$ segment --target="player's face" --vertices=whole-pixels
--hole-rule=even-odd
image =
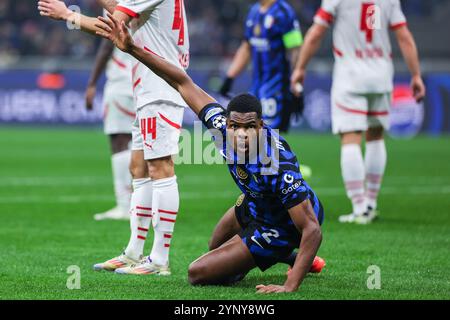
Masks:
[[[259,130],[262,128],[263,124],[262,120],[258,118],[258,116],[256,112],[243,113],[232,111],[228,117],[227,126],[227,130],[232,133],[233,139],[233,147],[235,151],[239,154],[243,154],[248,155],[250,151],[257,152],[257,148],[250,148],[250,146],[255,146],[258,140]]]

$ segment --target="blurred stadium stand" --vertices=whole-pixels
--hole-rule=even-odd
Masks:
[[[68,32],[65,24],[40,17],[36,8],[36,1],[24,0],[0,0],[0,67],[33,67],[34,62],[36,67],[42,67],[42,57],[53,59],[64,57],[64,62],[59,68],[79,66],[84,67],[90,67],[99,41],[96,37],[86,35],[80,32]],[[240,0],[214,1],[210,0],[187,0],[187,5],[191,43],[191,51],[193,63],[214,59],[217,66],[217,57],[225,58],[231,57],[242,39],[243,23],[248,7],[255,1]],[[436,60],[438,69],[446,68],[450,69],[450,64],[444,61],[450,58],[450,41],[443,41],[445,30],[450,30],[450,0],[403,0],[402,4],[410,26],[419,45],[422,60],[432,59]],[[304,33],[312,23],[313,15],[320,4],[320,0],[291,0],[290,3],[296,8]],[[101,12],[95,0],[68,0],[67,4],[80,6],[83,13],[90,15],[97,15]],[[319,57],[331,59],[331,42],[326,40],[320,51]],[[205,41],[205,30],[209,30],[206,35],[209,41]],[[432,64],[426,68],[435,69]],[[398,57],[398,50],[394,51]]]
[[[0,0],[0,122],[50,122],[101,123],[101,106],[97,106],[96,113],[86,113],[83,104],[83,93],[88,72],[92,65],[99,39],[81,32],[68,30],[65,23],[41,17],[37,10],[37,0]],[[437,135],[443,131],[450,132],[450,68],[450,0],[401,0],[403,8],[418,45],[429,94],[425,104],[425,111],[415,106],[409,97],[406,105],[402,93],[409,80],[406,67],[394,40],[394,58],[398,74],[397,83],[400,108],[398,119],[407,117],[408,129],[416,132],[420,129]],[[191,63],[190,74],[203,86],[213,91],[218,88],[223,72],[242,39],[244,20],[249,6],[256,1],[242,0],[185,0],[188,15],[191,46]],[[323,131],[329,130],[329,97],[330,75],[333,62],[331,46],[331,32],[329,32],[318,55],[310,66],[312,72],[305,86],[307,127]],[[320,0],[287,0],[296,8],[304,34],[312,23],[314,14],[320,5]],[[95,0],[66,0],[67,5],[78,5],[84,14],[95,16],[102,13]],[[55,78],[61,87],[59,91],[51,92],[40,84],[44,72],[63,72],[61,79]],[[248,87],[249,77],[247,73],[238,80],[237,86],[243,90]],[[57,110],[66,104],[67,117],[63,119],[57,117]],[[30,110],[35,112],[35,116],[30,116]]]

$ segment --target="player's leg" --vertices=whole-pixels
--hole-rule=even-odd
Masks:
[[[228,284],[241,275],[246,274],[252,269],[256,267],[256,265],[252,255],[246,245],[238,235],[235,236],[219,247],[207,253],[190,264],[188,272],[188,280],[193,285],[213,285]]]
[[[364,184],[365,178],[365,168],[363,155],[361,147],[362,135],[368,128],[367,120],[368,106],[368,102],[365,96],[351,93],[332,88],[332,119],[333,133],[341,135],[341,156],[340,160],[342,177],[345,185],[346,193],[352,204],[352,213],[348,215],[339,216],[339,221],[344,222],[354,222],[355,217],[363,215],[367,209]]]
[[[246,215],[249,214],[245,211],[247,210],[246,203],[244,203],[245,197],[242,193],[238,198],[235,205],[228,210],[220,220],[216,226],[210,239],[209,243],[209,251],[213,250],[219,247],[241,232],[243,227],[242,225],[245,224],[247,219]]]
[[[140,126],[143,133],[143,149],[148,171],[149,178],[151,179],[152,189],[150,194],[151,210],[154,234],[154,239],[151,253],[145,261],[135,266],[115,271],[124,274],[149,274],[170,275],[169,260],[170,245],[179,208],[179,191],[172,156],[178,153],[178,143],[184,110],[183,108],[164,103],[154,103],[142,108],[140,116]]]
[[[126,268],[139,263],[143,257],[143,249],[151,221],[152,215],[151,206],[152,208],[152,182],[148,175],[148,171],[146,162],[144,158],[142,138],[137,121],[133,123],[132,140],[132,152],[130,166],[130,171],[133,178],[132,182],[133,186],[133,190],[130,203],[130,230],[131,232],[129,242],[123,254],[120,255],[105,262],[94,265],[94,270],[101,270],[114,271],[120,268]]]
[[[120,220],[129,220],[129,210],[132,187],[131,185],[132,181],[131,175],[129,170],[129,166],[131,158],[131,151],[129,148],[129,144],[131,140],[131,134],[111,134],[109,136],[112,153],[111,160],[112,171],[114,190],[116,202],[116,206],[106,212],[94,215],[95,220],[113,219]]]
[[[366,178],[366,199],[368,207],[368,216],[372,221],[376,216],[377,202],[378,196],[385,170],[387,161],[387,153],[384,138],[384,131],[389,127],[388,114],[390,107],[391,96],[388,92],[387,94],[374,94],[371,98],[370,109],[374,115],[369,117],[369,128],[366,134],[366,149],[365,156]]]
[[[110,219],[129,219],[129,211],[131,192],[131,177],[129,169],[131,154],[130,146],[132,125],[134,118],[134,105],[132,96],[122,95],[117,95],[107,88],[104,93],[105,97],[105,102],[104,131],[109,137],[112,155],[111,161],[113,180],[116,202],[116,207],[103,213],[97,214],[93,217],[97,220]]]
[[[369,128],[366,134],[366,149],[365,156],[366,176],[367,198],[367,204],[370,210],[375,210],[377,207],[377,200],[385,170],[387,159],[387,155],[386,148],[383,136],[383,127],[376,127],[374,128]]]

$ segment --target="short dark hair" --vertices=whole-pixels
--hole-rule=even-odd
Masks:
[[[256,97],[252,95],[247,93],[243,93],[233,98],[229,103],[227,109],[227,116],[229,116],[231,112],[247,113],[252,112],[256,112],[258,119],[262,119],[262,107],[260,101]]]

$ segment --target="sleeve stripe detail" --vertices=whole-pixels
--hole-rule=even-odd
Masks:
[[[133,18],[139,18],[140,15],[137,13],[125,7],[117,5],[115,9],[124,13]]]
[[[401,23],[392,24],[390,27],[391,30],[394,30],[407,25],[407,22],[399,22]]]
[[[328,12],[321,8],[320,7],[316,14],[316,17],[318,17],[324,20],[330,24],[333,22],[333,18],[334,18],[332,14],[328,13]]]

